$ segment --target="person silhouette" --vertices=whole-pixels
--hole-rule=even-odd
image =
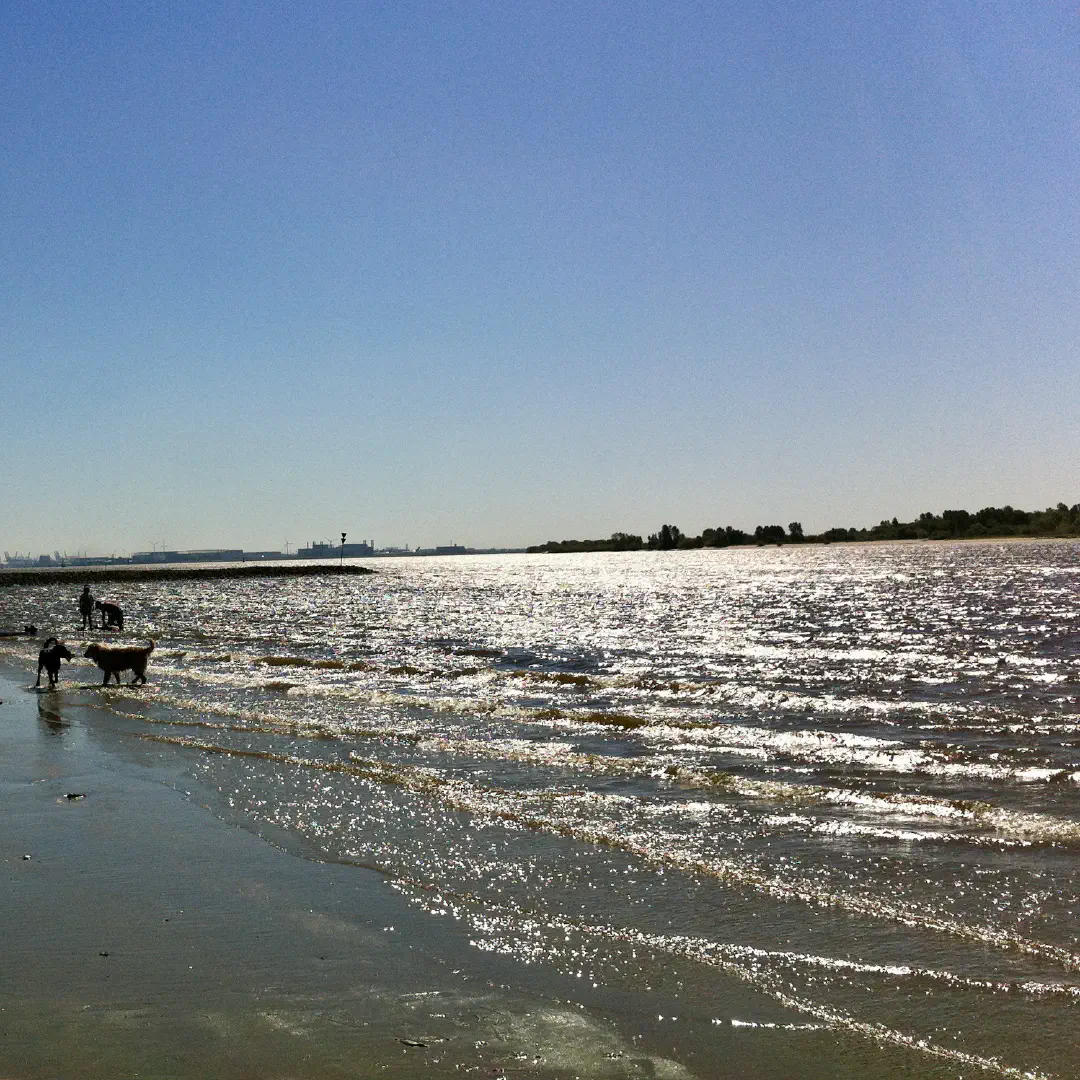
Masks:
[[[82,619],[82,629],[87,630],[92,629],[92,616],[94,609],[94,601],[90,591],[89,585],[84,585],[83,591],[79,598],[79,609]]]

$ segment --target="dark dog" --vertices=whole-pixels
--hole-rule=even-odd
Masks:
[[[102,686],[108,685],[110,675],[115,676],[116,685],[120,685],[120,672],[132,669],[134,677],[130,685],[146,682],[145,670],[151,653],[156,646],[152,639],[146,647],[121,647],[93,643],[87,646],[84,655],[94,661],[105,673]]]
[[[95,601],[93,606],[101,612],[102,623],[101,629],[114,628],[123,631],[123,610],[117,605],[109,602]]]
[[[62,660],[74,660],[73,656],[67,648],[54,637],[49,637],[44,643],[43,648],[39,651],[37,678],[35,686],[40,686],[40,678],[43,670],[47,671],[50,688],[56,688]]]

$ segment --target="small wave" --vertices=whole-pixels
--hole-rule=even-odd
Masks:
[[[451,896],[456,915],[465,917],[482,935],[472,943],[488,951],[516,954],[516,942],[528,937],[532,957],[538,955],[537,939],[554,930],[557,940],[568,941],[574,936],[597,938],[618,945],[649,949],[716,968],[755,987],[786,1007],[814,1018],[820,1024],[783,1024],[730,1020],[732,1026],[762,1027],[789,1030],[813,1030],[821,1027],[853,1033],[880,1044],[890,1045],[958,1065],[969,1066],[1013,1080],[1052,1080],[1048,1075],[1037,1070],[1017,1068],[994,1058],[939,1045],[924,1037],[899,1030],[880,1023],[864,1021],[834,1006],[802,997],[783,972],[784,967],[804,966],[904,978],[923,978],[972,989],[1009,990],[1039,994],[1026,983],[981,983],[948,973],[902,966],[875,965],[725,944],[687,936],[655,934],[631,928],[592,923],[568,916],[548,915],[541,918],[475,897],[437,888],[434,903],[444,911]],[[427,908],[432,908],[431,887],[401,876],[393,883],[404,895]],[[548,959],[558,959],[563,947],[553,941],[547,948]],[[1072,998],[1080,988],[1055,986]]]
[[[438,672],[432,672],[432,676],[450,679],[466,678],[477,675],[482,669],[475,667],[464,668]]]
[[[845,805],[876,813],[958,820],[994,829],[1011,838],[1032,842],[1080,844],[1080,823],[1044,815],[1007,810],[982,801],[955,799],[909,793],[881,792],[753,779],[729,775],[725,782],[727,790],[759,800]]]
[[[808,833],[837,837],[851,837],[873,841],[907,844],[953,844],[995,848],[1028,847],[1033,845],[1033,840],[996,836],[986,836],[963,832],[931,832],[891,828],[844,821],[819,821],[792,815],[790,823],[802,825]],[[780,823],[766,817],[768,824]]]
[[[181,727],[207,728],[240,733],[256,733],[316,739],[333,739],[346,735],[351,739],[369,739],[417,744],[425,737],[417,732],[388,727],[350,727],[346,730],[331,730],[319,724],[259,711],[193,701],[180,696],[163,693],[155,700],[155,704],[186,712],[193,711],[199,713],[199,718],[183,717],[172,718],[122,712],[114,708],[110,710],[116,715],[148,724]],[[204,719],[208,715],[219,719]]]
[[[642,734],[658,743],[718,751],[717,741],[721,742],[725,750],[746,751],[759,758],[765,755],[848,768],[858,766],[875,772],[930,775],[953,779],[984,780],[1030,784],[1058,782],[1080,782],[1080,770],[1033,766],[1021,767],[993,762],[955,761],[945,760],[948,748],[907,747],[902,742],[845,733],[813,730],[775,731],[766,728],[729,724],[711,725],[661,722],[639,725]],[[574,716],[564,710],[563,718]]]
[[[534,682],[573,686],[580,689],[584,689],[595,685],[596,679],[588,675],[559,672],[551,672],[536,670],[519,670],[510,671],[506,673],[507,677],[521,679]]]
[[[648,726],[649,721],[640,717],[630,715],[596,710],[578,715],[572,715],[571,718],[578,723],[620,727],[626,729],[634,729]]]
[[[639,776],[735,794],[760,801],[842,805],[880,814],[961,821],[996,830],[1005,838],[1026,843],[1080,843],[1080,823],[1048,816],[1007,810],[985,802],[944,798],[910,793],[888,793],[744,778],[723,770],[699,769],[665,759],[575,753],[566,744],[549,742],[542,744],[517,740],[489,740],[453,739],[442,736],[425,736],[421,745],[438,752],[575,769],[593,775]],[[819,823],[816,827],[825,832],[830,828],[859,832],[881,839],[981,842],[983,838],[954,833],[929,836],[902,830],[877,830],[867,826]]]
[[[996,836],[980,836],[969,833],[924,833],[852,823],[807,821],[806,827],[819,832],[862,836],[883,841],[988,844],[1016,843],[1027,844],[1080,843],[1080,823],[1043,815],[1007,810],[982,801],[953,799],[910,793],[882,792],[747,778],[722,770],[697,768],[666,758],[577,753],[566,743],[550,741],[539,744],[531,740],[454,738],[417,729],[402,731],[400,727],[361,728],[341,724],[326,732],[316,723],[304,725],[245,710],[225,710],[221,715],[243,717],[265,728],[289,733],[341,737],[403,738],[419,743],[427,752],[573,769],[589,776],[613,775],[644,778],[731,794],[757,801],[846,806],[877,814],[958,821],[995,831]],[[397,696],[371,692],[364,697],[372,703],[398,704]],[[166,703],[206,710],[205,704],[175,698]],[[296,684],[279,682],[262,684],[272,689],[291,691]]]
[[[820,730],[788,731],[674,715],[658,717],[656,707],[646,714],[610,709],[551,705],[536,707],[509,701],[499,693],[486,692],[487,685],[505,677],[491,668],[474,668],[456,672],[426,671],[415,664],[401,664],[383,669],[389,677],[409,679],[409,685],[395,697],[392,690],[345,682],[319,682],[296,679],[283,688],[281,681],[255,682],[254,688],[304,697],[333,697],[413,710],[419,706],[466,716],[495,717],[514,723],[551,724],[567,729],[593,726],[629,730],[670,749],[695,749],[764,761],[779,758],[849,770],[854,766],[872,773],[923,775],[945,779],[1029,784],[1080,783],[1080,769],[994,760],[952,760],[956,750],[943,744],[938,749],[924,741],[918,746],[905,745],[902,741]],[[313,660],[306,657],[269,654],[251,662],[303,670],[366,670],[378,677],[378,668],[367,661]],[[234,653],[232,664],[208,664],[185,669],[185,677],[220,685],[252,688]],[[426,688],[467,676],[480,677],[467,694],[431,696]],[[581,678],[564,673],[541,673],[556,678]]]
[[[597,726],[632,730],[658,743],[743,755],[763,760],[776,756],[846,768],[858,766],[874,772],[932,775],[950,779],[973,779],[1021,783],[1080,782],[1080,771],[1066,768],[1018,767],[1006,764],[946,761],[924,747],[910,748],[895,740],[826,731],[775,731],[758,727],[696,720],[658,719],[629,713],[552,706],[528,707],[508,703],[499,697],[443,696],[434,698],[354,687],[317,685],[297,686],[297,690],[311,696],[336,696],[373,701],[376,694],[380,704],[413,708],[421,706],[462,715],[494,716],[516,723],[553,723],[564,727]],[[389,673],[407,672],[406,667],[398,667]]]
[[[733,1028],[747,1028],[770,1029],[789,1031],[809,1031],[828,1030],[824,1024],[784,1024],[772,1022],[765,1022],[745,1021],[732,1017],[729,1022]],[[713,1024],[719,1024],[720,1020],[714,1020]]]
[[[705,858],[656,845],[647,835],[638,835],[597,822],[584,824],[544,814],[535,805],[537,798],[582,798],[580,793],[516,791],[480,786],[445,777],[431,767],[387,763],[351,755],[348,762],[319,760],[270,751],[223,746],[183,736],[140,734],[141,738],[183,746],[209,753],[261,759],[308,769],[344,773],[436,797],[451,808],[532,829],[624,851],[649,863],[704,876],[786,902],[799,902],[815,907],[831,907],[880,922],[893,922],[951,936],[1008,951],[1016,951],[1041,958],[1071,970],[1080,970],[1080,957],[1064,948],[1026,938],[1008,929],[960,922],[901,901],[831,891],[821,881],[794,877],[786,879],[737,858]],[[585,797],[595,801],[619,798],[589,792]]]

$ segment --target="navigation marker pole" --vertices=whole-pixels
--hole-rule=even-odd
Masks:
[[[342,531],[341,536],[341,553],[339,561],[339,568],[343,566],[343,562],[344,548],[346,540],[346,533]]]

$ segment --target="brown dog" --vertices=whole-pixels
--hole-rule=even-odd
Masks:
[[[146,683],[145,670],[151,653],[155,647],[155,642],[151,639],[147,647],[121,647],[93,643],[87,646],[84,655],[94,661],[105,673],[102,686],[108,685],[110,675],[115,676],[116,685],[120,685],[120,672],[131,669],[134,677],[130,685],[135,685],[140,682]]]

